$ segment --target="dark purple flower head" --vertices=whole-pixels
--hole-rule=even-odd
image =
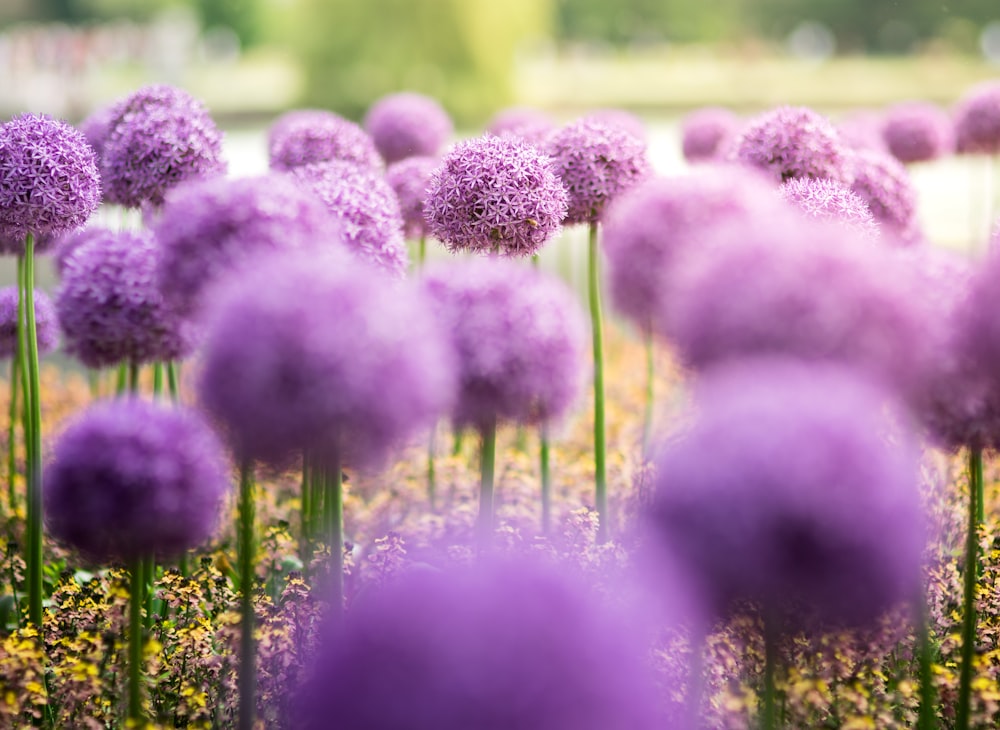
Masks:
[[[882,131],[884,121],[882,113],[870,110],[862,110],[850,114],[841,119],[836,126],[840,138],[845,145],[857,152],[864,150],[885,153],[889,153]]]
[[[873,241],[878,240],[881,236],[879,228],[866,202],[857,194],[843,184],[830,179],[794,178],[784,183],[778,190],[781,197],[809,217],[830,222],[848,228],[855,234],[866,240]]]
[[[548,114],[537,109],[526,107],[512,107],[500,111],[491,119],[485,131],[496,136],[510,135],[539,146],[543,145],[546,139],[557,127],[555,120]]]
[[[491,258],[448,265],[430,270],[424,283],[435,302],[439,319],[452,338],[459,362],[459,395],[451,416],[456,424],[483,427],[495,419],[526,423],[548,422],[567,414],[582,386],[586,330],[578,302],[562,282],[515,263]]]
[[[56,235],[83,226],[101,201],[101,187],[94,153],[81,133],[66,123],[40,115],[24,114],[0,125],[0,238],[25,241],[28,232],[37,236]]]
[[[363,122],[364,129],[371,137],[377,149],[387,164],[413,156],[436,156],[454,132],[452,120],[442,106],[432,98],[418,93],[404,92],[385,96],[374,103],[368,111]]]
[[[105,201],[132,208],[147,204],[161,206],[167,192],[184,181],[223,175],[226,171],[226,164],[222,157],[222,136],[204,105],[185,91],[168,85],[155,85],[142,88],[115,105],[116,113],[105,140],[101,163],[101,175],[105,188]]]
[[[291,172],[298,183],[319,197],[341,228],[340,238],[355,255],[398,277],[405,275],[409,260],[403,232],[403,221],[398,199],[392,188],[381,173],[343,161],[330,161],[297,168]]]
[[[434,157],[414,156],[389,165],[386,174],[386,180],[395,193],[398,201],[403,222],[403,233],[406,238],[411,240],[425,237],[428,233],[424,213],[424,205],[431,174],[440,164],[440,160]]]
[[[879,223],[889,242],[907,246],[921,243],[924,239],[916,213],[916,190],[905,167],[894,157],[887,153],[866,150],[862,150],[855,153],[852,159],[854,181],[850,189],[866,202],[875,220]]]
[[[7,287],[0,290],[0,359],[12,358],[17,353],[18,287]],[[55,350],[59,343],[59,325],[52,302],[44,290],[34,289],[34,302],[38,347],[39,353],[44,354]]]
[[[975,85],[959,100],[954,113],[954,124],[957,152],[967,154],[980,154],[995,155],[1000,154],[1000,82],[993,81]]]
[[[94,228],[85,232],[86,237],[66,258],[56,301],[56,309],[65,338],[65,350],[89,367],[97,368],[116,365],[122,362],[144,363],[159,360],[179,359],[189,354],[196,343],[192,326],[178,316],[164,301],[157,283],[157,267],[160,250],[149,232],[120,232]]]
[[[602,219],[605,209],[617,196],[650,176],[653,172],[648,157],[645,142],[629,133],[590,118],[584,118],[561,128],[552,134],[546,142],[545,151],[554,160],[554,170],[569,192],[569,208],[564,222],[569,225],[580,223],[596,223]]]
[[[655,544],[690,570],[722,615],[736,602],[752,601],[779,631],[822,624],[865,626],[898,603],[912,598],[920,583],[924,531],[918,493],[917,454],[909,434],[895,429],[888,395],[848,368],[767,359],[741,362],[704,376],[696,392],[696,413],[690,426],[665,447],[657,463],[656,491],[648,519]]]
[[[270,168],[277,170],[288,170],[317,163],[340,160],[368,169],[381,171],[383,163],[372,139],[359,125],[330,111],[306,109],[290,111],[276,119],[269,130],[268,141]]]
[[[302,713],[300,730],[326,730],[333,726],[372,730],[605,730],[612,728],[673,730],[657,717],[657,699],[632,622],[602,607],[600,597],[573,575],[521,559],[517,562],[412,572],[379,589],[324,637],[314,668],[295,705]]]
[[[904,102],[891,107],[886,111],[883,127],[883,136],[887,146],[892,155],[905,164],[932,160],[953,152],[955,144],[953,126],[949,117],[944,110],[933,104],[922,102]]]
[[[215,532],[229,484],[228,468],[219,439],[198,414],[190,410],[129,398],[92,406],[69,425],[56,444],[52,464],[46,468],[43,494],[47,527],[52,536],[93,559],[126,561],[153,556],[174,557],[209,540]]]
[[[585,115],[592,120],[624,131],[645,143],[647,139],[647,131],[644,123],[639,117],[632,113],[620,108],[609,107],[592,110]]]
[[[279,463],[305,448],[318,459],[338,459],[362,465],[379,460],[389,449],[432,421],[449,406],[454,390],[454,361],[443,330],[432,316],[430,304],[411,282],[393,280],[338,248],[263,253],[238,277],[231,277],[214,297],[199,388],[200,401],[226,427],[238,456]]]
[[[690,163],[721,159],[732,137],[738,132],[740,123],[738,116],[730,110],[719,107],[706,107],[693,111],[685,117],[682,123],[682,150],[685,159]]]
[[[432,175],[428,185],[424,211],[429,233],[439,239],[453,252],[467,250],[479,253],[497,253],[507,256],[527,256],[536,253],[541,246],[560,231],[567,209],[567,191],[554,173],[550,160],[532,144],[510,136],[500,137],[486,136],[460,142],[451,148]]]
[[[283,250],[314,245],[336,245],[341,236],[340,227],[319,198],[288,175],[272,174],[264,176],[231,180],[222,178],[194,182],[181,186],[169,196],[153,229],[162,253],[159,260],[158,281],[164,298],[174,310],[188,317],[198,314],[202,307],[206,291],[216,281],[262,250]]]

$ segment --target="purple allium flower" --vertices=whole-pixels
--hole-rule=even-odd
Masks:
[[[720,159],[732,137],[738,132],[740,123],[738,116],[730,110],[719,107],[705,107],[692,112],[685,117],[682,123],[682,148],[685,159],[690,163]]]
[[[83,226],[101,201],[101,187],[94,153],[81,133],[66,123],[42,116],[25,113],[0,125],[0,238],[24,240],[29,232],[37,236],[56,235]]]
[[[67,427],[56,444],[54,458],[46,470],[43,492],[47,529],[56,538],[93,559],[125,561],[152,556],[173,557],[202,544],[213,536],[229,486],[228,467],[218,437],[196,412],[186,409],[155,404],[134,397],[92,406]]]
[[[977,424],[980,441],[972,444],[1000,447],[1000,389],[1000,324],[996,315],[1000,303],[996,283],[1000,270],[1000,250],[994,248],[970,277],[967,273],[965,279],[959,278],[953,283],[956,289],[949,294],[959,300],[952,322],[947,322],[957,331],[958,353],[969,358],[969,362],[959,361],[963,368],[957,375],[967,379],[963,393],[973,390],[971,398],[967,395],[965,402],[958,403],[956,407],[963,407],[984,423]],[[972,389],[978,386],[977,375],[986,386],[985,394]]]
[[[382,170],[383,163],[372,139],[360,126],[330,111],[307,109],[288,112],[275,120],[268,132],[268,143],[270,167],[276,170],[287,170],[311,164],[340,160],[371,170]]]
[[[842,142],[847,146],[855,151],[860,151],[864,150],[885,153],[889,153],[882,131],[884,120],[882,113],[870,110],[860,110],[844,117],[836,124],[836,128]]]
[[[226,165],[222,157],[222,135],[202,103],[181,89],[166,85],[152,85],[139,90],[115,105],[116,113],[105,140],[101,163],[101,175],[105,188],[105,201],[129,207],[140,207],[146,203],[159,207],[170,189],[187,180],[225,175]]]
[[[17,353],[18,287],[7,287],[0,290],[0,359],[12,358]],[[42,289],[34,289],[34,302],[38,348],[40,354],[52,352],[59,346],[59,330],[57,317],[51,300]]]
[[[459,395],[451,417],[457,425],[482,427],[495,420],[534,423],[559,419],[572,406],[582,384],[587,329],[578,303],[563,283],[524,266],[495,258],[450,264],[430,270],[424,283],[437,305],[438,318],[451,336],[459,361]]]
[[[782,184],[778,191],[781,197],[809,217],[830,222],[850,229],[854,233],[869,241],[878,240],[881,236],[879,228],[865,200],[840,182],[828,179],[802,178],[794,178]]]
[[[870,150],[859,150],[852,158],[854,180],[850,189],[866,202],[874,218],[888,235],[887,240],[906,246],[920,243],[924,239],[916,213],[916,190],[905,167],[894,157],[889,154]]]
[[[546,139],[557,127],[555,120],[549,115],[537,109],[526,107],[512,107],[499,111],[489,122],[486,129],[488,133],[498,136],[510,135],[539,146],[543,145]]]
[[[57,293],[56,309],[65,338],[66,352],[75,356],[88,367],[100,368],[126,362],[141,363],[182,358],[192,351],[195,340],[193,328],[166,305],[157,285],[157,268],[160,250],[150,232],[119,232],[95,228],[85,232],[86,239],[73,248],[65,261],[61,284]]]
[[[807,108],[785,106],[764,113],[749,122],[734,141],[731,153],[739,162],[761,169],[778,182],[801,177],[830,179],[847,184],[851,183],[848,152],[831,123],[823,116]]]
[[[704,376],[696,392],[696,414],[689,427],[665,447],[657,463],[655,494],[648,519],[655,544],[687,567],[722,614],[735,602],[750,600],[777,629],[796,629],[821,624],[865,626],[897,603],[911,599],[919,586],[924,533],[918,491],[916,450],[908,434],[894,428],[889,396],[850,369],[785,360],[744,361]]]
[[[606,206],[620,194],[650,176],[652,169],[647,157],[645,143],[628,132],[585,117],[552,133],[546,142],[545,151],[554,160],[554,171],[569,191],[569,207],[565,223],[569,225],[580,223],[595,223],[601,220]]]
[[[108,235],[108,229],[100,226],[89,226],[64,235],[55,240],[53,247],[53,261],[57,274],[61,279],[65,271],[67,261],[75,249],[96,238],[105,239]]]
[[[316,655],[317,661],[295,704],[302,713],[300,730],[327,730],[333,717],[338,726],[368,730],[588,730],[672,728],[657,717],[657,696],[643,658],[644,649],[631,620],[605,608],[590,587],[566,572],[523,560],[518,562],[410,572],[374,592],[339,625],[328,630]]]
[[[82,121],[77,126],[95,152],[96,159],[101,161],[105,142],[118,115],[118,106],[114,104],[109,104],[94,111]]]
[[[454,359],[441,326],[433,319],[430,303],[412,282],[393,280],[338,248],[261,253],[240,277],[231,277],[213,299],[199,389],[201,403],[225,425],[238,455],[278,464],[304,448],[317,458],[338,458],[355,465],[378,461],[387,450],[432,421],[449,405],[454,392]]]
[[[956,107],[954,114],[954,124],[957,152],[965,154],[980,154],[995,155],[1000,154],[1000,82],[993,81],[976,85],[961,98]]]
[[[390,164],[386,172],[386,180],[395,193],[398,200],[403,222],[403,233],[406,238],[412,240],[424,237],[428,234],[424,213],[424,204],[431,175],[441,162],[433,157],[415,156]]]
[[[892,155],[905,164],[933,160],[953,151],[955,142],[952,122],[944,110],[933,104],[922,102],[904,102],[891,107],[886,111],[883,129],[883,136],[887,146]]]
[[[444,108],[433,98],[413,92],[404,92],[384,96],[371,106],[364,119],[363,126],[374,142],[375,146],[387,164],[413,156],[436,156],[454,131],[453,123]]]
[[[647,132],[644,122],[636,115],[623,109],[611,107],[592,110],[586,114],[587,119],[627,132],[644,143],[647,141]]]
[[[319,245],[334,245],[341,237],[340,227],[317,196],[288,175],[273,174],[264,176],[231,180],[221,178],[194,182],[181,186],[169,195],[153,231],[162,252],[159,260],[158,281],[164,298],[174,310],[185,316],[197,315],[203,304],[206,290],[221,277],[260,251]]]
[[[391,274],[401,277],[405,275],[409,260],[403,232],[403,220],[396,194],[381,173],[357,166],[349,162],[333,160],[323,163],[296,168],[291,173],[298,183],[319,197],[341,228],[340,238],[354,254]]]
[[[431,177],[427,190],[424,211],[429,233],[444,243],[451,252],[469,250],[479,253],[498,253],[508,256],[527,256],[536,253],[541,246],[560,231],[567,209],[567,191],[553,172],[551,161],[532,144],[510,136],[500,137],[486,136],[460,142],[451,148]]]

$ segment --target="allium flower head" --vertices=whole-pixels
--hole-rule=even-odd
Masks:
[[[410,240],[422,238],[428,234],[424,211],[424,204],[431,175],[440,163],[439,159],[433,157],[415,156],[390,164],[386,172],[386,180],[395,193],[398,201],[403,222],[403,232],[405,237]]]
[[[298,183],[319,197],[341,228],[341,239],[354,254],[391,274],[401,277],[405,275],[409,259],[403,232],[403,221],[398,200],[393,190],[382,174],[344,161],[331,161],[297,168],[291,172]]]
[[[302,712],[301,730],[327,730],[333,717],[340,726],[370,730],[545,730],[672,729],[657,718],[657,702],[631,622],[602,608],[600,598],[572,576],[522,560],[516,563],[408,573],[377,591],[325,636],[310,677],[295,704]]]
[[[705,107],[692,112],[685,117],[682,123],[682,149],[685,159],[690,163],[720,159],[726,150],[729,142],[739,129],[740,123],[739,117],[730,110],[719,107]]]
[[[213,536],[229,486],[228,467],[218,438],[199,415],[190,410],[129,398],[92,406],[68,426],[57,442],[53,462],[46,470],[43,491],[47,528],[54,537],[95,560],[129,560],[153,556],[174,557],[209,540]]]
[[[883,129],[883,136],[891,154],[904,164],[933,160],[953,151],[955,143],[952,122],[944,110],[933,104],[922,102],[906,102],[892,106],[886,111]]]
[[[626,131],[589,118],[583,118],[556,131],[547,140],[545,150],[554,162],[554,170],[569,192],[569,208],[564,222],[569,225],[579,223],[595,223],[602,219],[605,209],[617,196],[650,176],[652,172],[644,142]]]
[[[105,140],[101,161],[101,175],[105,188],[105,200],[128,207],[139,207],[145,204],[162,205],[167,192],[184,181],[201,178],[220,176],[226,173],[226,165],[222,157],[222,136],[204,105],[185,91],[168,85],[156,85],[141,88],[115,106],[116,113]]]
[[[530,268],[494,258],[448,265],[429,270],[424,283],[435,302],[439,320],[450,334],[459,362],[459,395],[451,416],[456,424],[482,427],[497,419],[532,424],[561,418],[573,404],[582,384],[586,330],[579,304],[563,283]]]
[[[856,152],[852,159],[854,181],[850,188],[866,202],[874,218],[881,226],[887,240],[903,245],[913,245],[922,242],[923,238],[916,212],[916,190],[905,167],[892,155],[875,151],[862,150]]]
[[[363,122],[364,129],[371,137],[377,149],[387,164],[413,156],[432,156],[437,155],[454,131],[452,120],[442,106],[433,98],[413,92],[404,92],[385,96],[374,103],[368,111]]]
[[[213,313],[209,321],[199,393],[202,404],[225,426],[239,458],[255,458],[278,464],[306,448],[317,459],[336,458],[358,466],[379,460],[389,449],[428,424],[449,406],[454,390],[454,359],[441,326],[432,317],[430,305],[412,282],[394,280],[339,249],[263,253],[240,277],[232,277],[213,298]]]
[[[149,232],[119,232],[95,228],[87,231],[85,240],[75,247],[66,259],[56,302],[58,318],[65,337],[65,350],[89,367],[100,368],[125,362],[144,363],[159,360],[179,359],[190,353],[195,343],[195,334],[191,326],[166,305],[157,285],[157,268],[160,249]]]
[[[453,251],[469,250],[481,253],[498,253],[508,256],[527,256],[535,253],[542,245],[559,232],[567,210],[567,192],[554,173],[550,160],[531,144],[515,138],[486,136],[460,142],[451,148],[431,176],[425,202],[425,217],[429,232]]]
[[[537,109],[526,107],[510,107],[499,112],[491,119],[486,128],[488,133],[498,136],[510,135],[539,146],[543,145],[546,139],[557,127],[555,120],[549,115]]]
[[[786,182],[778,189],[781,197],[809,217],[830,222],[850,229],[854,233],[871,242],[880,238],[880,230],[866,202],[857,194],[841,183],[828,179],[796,178]]]
[[[846,184],[850,184],[848,152],[834,128],[827,118],[807,108],[785,106],[764,113],[749,122],[733,143],[731,153],[739,162],[761,169],[778,182],[801,177],[830,179]]]
[[[1000,82],[994,81],[976,85],[960,99],[954,113],[954,121],[957,152],[962,153],[996,155],[1000,152]]]
[[[268,143],[270,167],[275,170],[287,170],[311,164],[340,160],[368,169],[381,171],[383,163],[372,139],[359,125],[330,111],[306,109],[290,111],[276,119],[268,132]]]
[[[95,110],[78,124],[78,128],[95,152],[96,159],[100,161],[103,155],[104,145],[118,114],[118,106],[114,104],[109,104]]]
[[[751,360],[705,375],[695,395],[696,415],[688,428],[665,447],[657,463],[655,493],[648,519],[655,545],[687,566],[723,615],[737,601],[752,601],[776,629],[798,629],[820,624],[867,626],[899,602],[911,599],[919,584],[924,535],[918,490],[916,450],[909,435],[895,429],[886,408],[890,397],[850,369],[788,361]]]
[[[647,139],[647,131],[644,123],[639,117],[632,113],[620,108],[609,107],[592,110],[586,114],[588,119],[625,131],[645,143]]]
[[[18,314],[18,287],[0,288],[0,360],[16,356],[18,336],[17,332]],[[59,326],[52,302],[44,290],[34,289],[34,302],[38,348],[40,354],[52,352],[59,346]]]
[[[848,147],[857,152],[866,151],[889,153],[882,131],[884,121],[882,113],[870,110],[861,110],[850,114],[839,120],[836,126],[837,131],[842,142]]]
[[[958,300],[957,306],[953,306],[953,319],[947,323],[952,326],[959,356],[967,357],[969,361],[959,360],[958,377],[964,377],[967,382],[959,384],[966,399],[955,404],[956,409],[963,408],[977,419],[975,433],[979,441],[971,440],[974,445],[1000,447],[1000,327],[996,315],[1000,301],[996,288],[997,275],[1000,270],[1000,250],[993,248],[979,267],[970,276],[967,271],[965,278],[955,277],[954,288],[949,294],[953,301]]]
[[[101,201],[101,187],[94,153],[81,133],[66,123],[40,115],[24,114],[0,125],[0,238],[24,240],[29,232],[37,236],[56,235],[83,226]]]

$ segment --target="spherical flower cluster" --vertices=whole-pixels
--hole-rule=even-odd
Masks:
[[[16,355],[18,340],[18,287],[7,287],[0,290],[0,359],[12,358]],[[51,300],[43,290],[34,289],[34,303],[38,349],[40,354],[52,352],[59,346],[59,330],[57,317]]]
[[[848,147],[857,152],[865,150],[888,153],[888,149],[882,131],[884,119],[880,112],[868,110],[861,110],[848,115],[841,119],[836,126],[837,131],[842,142]]]
[[[955,142],[952,122],[944,110],[935,105],[923,102],[907,102],[891,106],[886,112],[883,127],[883,136],[887,146],[892,155],[905,164],[934,160],[953,151]]]
[[[341,235],[340,227],[317,196],[283,173],[231,180],[223,178],[194,182],[180,187],[169,196],[153,229],[157,241],[162,250],[157,275],[163,297],[176,312],[188,317],[198,314],[203,305],[206,293],[213,283],[261,250],[284,249],[318,245],[337,245]]]
[[[779,189],[780,196],[809,217],[830,222],[848,228],[854,233],[867,240],[873,241],[881,238],[879,228],[866,202],[857,194],[841,183],[827,179],[797,178],[785,182]]]
[[[644,180],[653,173],[647,157],[645,142],[620,129],[589,118],[584,118],[561,128],[552,134],[546,142],[545,151],[554,160],[554,170],[569,192],[569,205],[565,224],[596,223],[602,219],[606,206],[624,191]]]
[[[403,233],[403,221],[398,199],[383,174],[343,161],[331,161],[297,168],[291,173],[298,183],[318,196],[340,226],[342,240],[354,254],[391,274],[401,277],[405,275],[409,260]]]
[[[75,249],[94,239],[105,239],[109,233],[107,228],[95,225],[80,229],[57,238],[52,246],[53,260],[56,272],[61,279],[64,274],[67,261]]]
[[[110,104],[97,109],[78,124],[78,128],[93,149],[97,160],[102,159],[105,141],[118,114],[118,107],[114,104]]]
[[[227,166],[222,158],[222,135],[202,103],[183,90],[165,85],[155,85],[140,89],[116,105],[114,118],[105,139],[101,162],[101,176],[105,186],[105,200],[128,207],[138,207],[144,204],[161,205],[169,190],[187,180],[224,175]]]
[[[228,469],[218,437],[196,412],[129,398],[92,406],[65,430],[56,444],[53,462],[46,470],[43,491],[47,528],[54,537],[93,559],[127,561],[155,556],[169,558],[201,545],[213,536],[229,486]]]
[[[995,155],[1000,154],[1000,82],[993,81],[974,86],[959,102],[954,113],[954,125],[957,151],[966,154],[980,154]]]
[[[408,573],[372,594],[339,625],[327,632],[307,683],[294,704],[302,714],[301,730],[325,730],[334,716],[342,726],[370,730],[513,730],[588,730],[673,728],[657,717],[657,702],[632,622],[605,609],[590,588],[566,573],[524,561]]]
[[[655,545],[687,567],[722,615],[737,602],[750,601],[760,609],[768,625],[780,631],[826,625],[869,626],[897,603],[911,599],[919,586],[924,533],[918,492],[916,451],[908,434],[893,429],[894,421],[886,411],[888,395],[849,369],[786,361],[747,361],[705,376],[695,395],[696,414],[691,425],[665,448],[657,463],[655,493],[649,519]]]
[[[160,249],[149,232],[116,232],[104,229],[91,229],[86,240],[75,246],[65,261],[61,284],[57,292],[56,309],[65,338],[66,351],[89,367],[98,368],[129,362],[138,364],[153,361],[179,359],[190,353],[195,343],[195,336],[191,326],[166,305],[157,285],[157,268]]]
[[[451,416],[456,425],[484,428],[496,420],[530,424],[558,419],[570,409],[582,385],[586,330],[579,304],[561,281],[547,277],[531,268],[500,260],[477,260],[431,269],[424,282],[437,306],[438,317],[451,336],[459,361],[459,394]]]
[[[906,246],[920,243],[924,239],[917,219],[916,190],[904,166],[893,156],[875,151],[863,150],[857,152],[852,159],[854,180],[850,189],[866,202],[874,218],[878,222],[889,241]]]
[[[967,292],[967,298],[960,301],[955,319],[961,355],[967,356],[971,363],[961,375],[969,372],[980,377],[985,388],[986,410],[992,417],[1000,408],[1000,325],[995,314],[1000,303],[996,285],[997,277],[1000,273],[1000,250],[993,249],[967,282],[960,280],[956,284],[967,286],[952,293],[952,297],[962,297],[962,292]],[[999,420],[987,422],[987,427],[981,429],[985,443],[995,447],[1000,443],[1000,428],[992,427],[1000,424]]]
[[[536,253],[541,246],[560,231],[567,209],[567,192],[553,171],[550,161],[531,144],[510,136],[501,137],[485,136],[456,144],[444,157],[440,165],[431,175],[424,208],[428,231],[453,251],[469,250],[481,253],[500,253],[507,256],[526,256]]]
[[[546,139],[557,127],[555,120],[549,115],[537,109],[526,107],[510,107],[499,112],[491,119],[486,128],[487,132],[497,136],[510,135],[536,145],[543,145]]]
[[[647,139],[647,132],[644,122],[634,114],[619,108],[610,107],[592,110],[586,114],[587,118],[602,124],[622,130],[645,143]]]
[[[436,156],[454,131],[452,120],[442,106],[433,98],[417,93],[405,92],[385,96],[374,103],[368,111],[363,122],[364,129],[371,137],[378,151],[387,164],[413,156]]]
[[[101,187],[94,153],[81,133],[67,124],[44,116],[24,114],[0,125],[0,238],[25,240],[29,232],[37,236],[56,235],[83,226],[101,201]]]
[[[725,152],[728,144],[740,127],[739,117],[728,109],[717,107],[705,107],[688,114],[682,122],[682,149],[684,157],[689,163],[720,159]]]
[[[403,234],[407,239],[412,240],[425,237],[428,233],[424,212],[424,204],[431,175],[441,162],[435,157],[414,156],[389,165],[386,172],[386,180],[396,195],[403,221]]]
[[[203,369],[198,387],[201,403],[224,425],[239,457],[279,464],[305,449],[316,459],[363,465],[380,459],[389,449],[431,422],[448,406],[454,391],[454,360],[443,331],[431,314],[430,304],[411,282],[393,280],[340,249],[263,252],[242,276],[231,278],[214,299],[204,351]]]
[[[750,121],[734,141],[731,153],[739,162],[761,169],[778,182],[801,177],[830,179],[846,184],[850,184],[849,154],[833,126],[825,117],[807,108],[785,106],[765,113]]]
[[[382,170],[383,163],[372,139],[360,126],[330,111],[306,109],[288,112],[277,119],[272,125],[268,134],[268,143],[270,167],[276,170],[287,170],[316,163],[340,160],[372,170]]]

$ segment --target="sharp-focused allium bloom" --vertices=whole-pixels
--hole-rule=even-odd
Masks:
[[[412,240],[424,237],[428,234],[424,213],[424,204],[431,175],[441,162],[435,157],[414,156],[389,165],[386,174],[386,180],[395,193],[398,200],[403,223],[403,233],[406,238]]]
[[[903,163],[912,163],[932,160],[952,152],[955,145],[953,125],[947,113],[936,105],[924,102],[907,102],[893,105],[886,111],[883,127],[883,136],[890,153]]]
[[[653,173],[647,155],[645,142],[622,129],[585,117],[556,131],[546,141],[545,152],[553,159],[555,172],[569,192],[569,208],[564,222],[570,225],[580,223],[595,223],[601,220],[606,206],[621,193],[649,177]]]
[[[180,187],[169,196],[153,229],[162,253],[159,259],[158,282],[164,298],[175,311],[189,317],[198,313],[202,306],[206,290],[221,277],[261,251],[321,245],[339,245],[341,229],[319,198],[288,175],[273,174],[264,176],[231,180],[222,178],[195,182]]]
[[[849,154],[834,128],[827,118],[807,108],[785,106],[764,113],[749,122],[735,140],[730,154],[739,162],[761,169],[778,182],[801,177],[830,179],[846,184],[850,184]]]
[[[888,394],[848,368],[767,359],[745,361],[706,375],[696,391],[694,421],[674,440],[666,445],[657,463],[655,493],[648,518],[653,544],[687,567],[722,615],[737,601],[753,601],[773,628],[785,631],[820,624],[868,626],[893,605],[912,598],[919,585],[924,533],[917,486],[917,454],[909,434],[895,429]]]
[[[163,301],[157,282],[157,269],[160,249],[149,232],[120,232],[94,228],[86,232],[86,239],[73,248],[65,260],[61,283],[57,293],[56,309],[65,340],[65,350],[89,367],[99,368],[126,362],[141,363],[182,358],[192,351],[195,341],[193,328]]]
[[[105,201],[129,207],[139,207],[147,203],[156,206],[162,205],[167,192],[184,181],[224,175],[227,167],[222,157],[222,136],[204,105],[185,91],[168,85],[155,85],[142,88],[115,105],[115,115],[105,139],[101,160],[101,175],[105,188]]]
[[[343,161],[331,161],[297,168],[291,172],[298,183],[318,196],[340,226],[341,232],[340,238],[354,254],[391,274],[401,277],[405,275],[409,259],[403,232],[403,221],[398,199],[389,184],[381,173]]]
[[[51,300],[43,290],[34,289],[34,301],[38,350],[40,354],[52,352],[59,346],[59,327],[54,307]],[[18,287],[7,287],[0,290],[0,359],[12,358],[17,353]]]
[[[96,560],[130,560],[153,556],[172,557],[202,544],[213,536],[228,487],[228,468],[219,439],[199,415],[186,409],[129,398],[92,406],[68,426],[57,442],[52,463],[46,469],[43,494],[47,527],[52,536]]]
[[[208,324],[199,394],[202,404],[224,425],[240,459],[257,459],[278,464],[305,448],[316,459],[337,458],[353,465],[378,461],[386,451],[434,420],[449,406],[454,390],[454,359],[441,326],[432,316],[430,304],[411,282],[393,280],[340,249],[263,253],[238,277],[230,278],[213,299],[213,313]]]
[[[270,167],[276,170],[287,170],[311,164],[340,160],[368,169],[380,171],[384,165],[372,139],[360,126],[330,111],[307,109],[290,111],[275,120],[268,132],[268,143]]]
[[[657,717],[657,697],[643,659],[644,651],[629,620],[603,608],[599,596],[565,571],[524,561],[408,573],[376,591],[324,636],[311,675],[293,704],[302,715],[295,726],[301,730],[327,730],[333,717],[340,726],[370,730],[587,730],[671,728]]]
[[[881,225],[887,241],[907,246],[920,243],[924,239],[916,213],[916,190],[905,168],[897,159],[887,153],[861,149],[852,157],[853,177],[852,190],[866,202],[875,220]]]
[[[37,236],[56,235],[83,226],[101,201],[101,186],[94,153],[81,133],[66,123],[40,115],[24,114],[0,125],[0,238],[24,240],[29,232]]]
[[[826,221],[849,228],[854,233],[867,240],[876,240],[880,238],[879,228],[866,202],[857,194],[841,183],[830,179],[796,178],[786,182],[778,189],[781,197],[809,217]]]
[[[425,285],[437,305],[437,316],[450,335],[458,356],[459,395],[451,415],[457,425],[485,426],[494,420],[533,423],[557,420],[569,410],[579,392],[583,376],[586,330],[579,304],[562,282],[512,262],[491,259],[465,262],[435,268],[425,276]]]
[[[555,120],[549,115],[537,109],[526,107],[510,107],[499,112],[491,119],[486,128],[487,132],[497,136],[510,135],[539,146],[543,145],[546,139],[557,127]]]
[[[848,147],[856,151],[871,151],[885,153],[889,153],[882,131],[884,120],[882,113],[871,110],[862,110],[847,115],[839,120],[836,125],[836,129],[842,142]]]
[[[480,253],[497,253],[508,256],[527,256],[536,253],[541,246],[560,231],[567,209],[567,191],[554,173],[550,160],[533,145],[513,137],[486,136],[460,142],[450,149],[431,176],[424,208],[428,231],[453,251],[469,250]]]
[[[628,133],[645,143],[647,139],[647,131],[644,122],[637,116],[623,109],[613,107],[596,109],[587,113],[587,118],[612,127],[619,129]]]
[[[959,153],[996,155],[1000,153],[1000,82],[992,81],[973,86],[959,101],[954,112],[954,125],[956,148]]]
[[[454,132],[452,120],[442,106],[433,98],[413,92],[404,92],[384,96],[371,106],[364,119],[363,126],[374,142],[376,148],[387,164],[413,156],[436,156]]]
[[[692,112],[685,117],[682,123],[682,149],[685,159],[691,163],[720,159],[727,150],[727,145],[740,128],[740,118],[730,110],[719,107],[705,107]]]

